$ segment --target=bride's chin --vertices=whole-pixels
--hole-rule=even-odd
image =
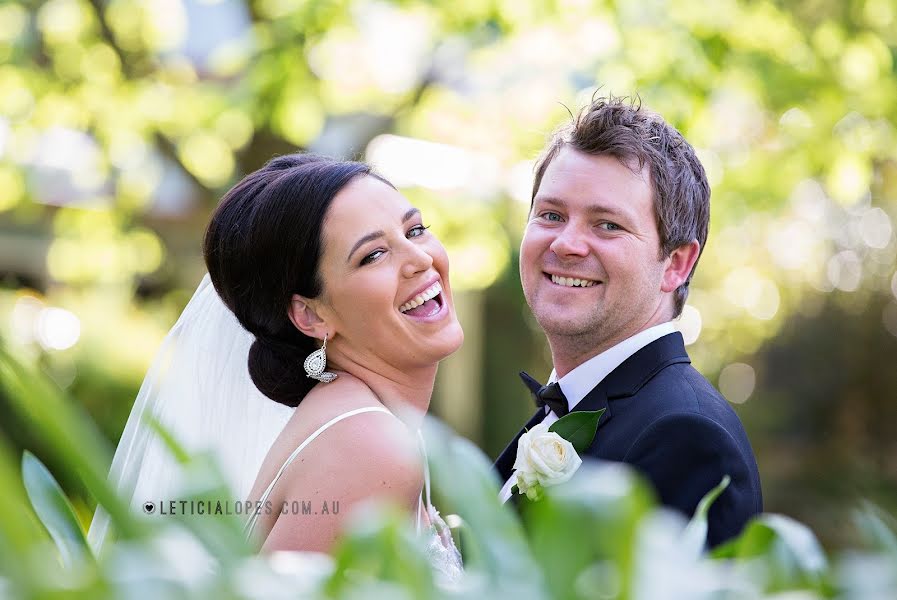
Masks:
[[[444,347],[445,348],[444,355],[438,360],[443,360],[460,349],[463,344],[464,338],[464,334],[459,322],[455,319],[453,319],[453,323],[443,332],[445,336]]]
[[[452,326],[443,329],[436,335],[430,337],[423,343],[423,350],[420,354],[414,353],[417,357],[424,357],[424,363],[429,364],[436,365],[456,352],[463,344],[464,335],[459,323],[455,322]]]

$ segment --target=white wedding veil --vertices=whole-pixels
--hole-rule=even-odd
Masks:
[[[122,498],[138,511],[145,501],[177,500],[174,496],[182,486],[182,473],[174,457],[144,417],[151,415],[172,434],[177,442],[189,452],[210,451],[214,454],[237,500],[246,500],[266,453],[294,410],[267,398],[254,385],[248,372],[248,353],[254,337],[241,326],[231,311],[223,304],[207,274],[163,342],[141,386],[112,461],[109,479]],[[88,531],[88,543],[98,553],[110,532],[110,516],[99,506]]]

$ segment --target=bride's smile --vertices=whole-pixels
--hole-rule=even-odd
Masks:
[[[439,281],[436,281],[431,284],[426,285],[423,290],[415,294],[406,302],[399,307],[399,312],[403,313],[406,317],[418,320],[436,320],[444,317],[449,313],[443,309],[446,305],[442,297],[442,287]]]
[[[419,211],[397,190],[374,177],[361,177],[352,181],[335,196],[323,224],[323,250],[320,263],[322,294],[308,302],[329,328],[328,355],[334,368],[343,369],[364,359],[369,365],[373,356],[382,365],[398,373],[419,367],[431,367],[457,349],[463,341],[463,334],[455,313],[449,279],[448,257],[442,244],[428,230]]]

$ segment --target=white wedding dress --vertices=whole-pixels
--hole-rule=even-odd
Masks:
[[[430,477],[422,437],[418,436],[424,460],[424,487],[418,502],[416,528],[418,535],[426,536],[427,554],[437,576],[437,581],[443,585],[450,585],[458,581],[462,573],[462,558],[454,543],[450,529],[432,504],[430,496]],[[317,429],[296,448],[284,462],[271,482],[258,501],[259,507],[264,506],[277,483],[285,471],[302,450],[329,428],[342,420],[361,414],[372,412],[380,412],[392,414],[389,410],[382,407],[366,407],[348,411],[336,416]],[[244,533],[248,538],[252,533],[262,511],[258,510],[250,516],[244,527]],[[425,510],[430,524],[428,530],[424,533],[421,515]]]
[[[268,450],[295,410],[268,399],[254,385],[248,372],[248,353],[254,338],[223,303],[206,275],[177,321],[164,340],[139,391],[114,456],[109,477],[120,496],[139,512],[146,500],[175,499],[189,484],[176,460],[147,419],[156,420],[188,453],[212,452],[236,500],[247,498]],[[461,557],[451,540],[450,532],[430,501],[429,472],[426,468],[420,507],[426,510],[431,524],[430,531],[423,532],[418,511],[418,530],[427,537],[428,554],[441,581],[451,583],[461,574]],[[109,515],[98,506],[88,533],[88,543],[98,554],[111,532]],[[326,428],[359,412],[350,411],[332,419],[301,444],[281,468],[266,492],[267,496],[284,470],[297,454]],[[383,406],[360,411],[378,410],[388,412]],[[254,517],[247,525],[247,532],[254,526]]]

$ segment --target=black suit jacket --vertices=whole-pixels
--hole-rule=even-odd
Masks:
[[[701,498],[728,474],[731,478],[730,485],[712,506],[709,515],[708,544],[714,546],[738,534],[750,517],[762,512],[762,499],[758,471],[754,455],[739,418],[719,392],[691,366],[681,334],[677,332],[662,337],[636,352],[601,381],[574,409],[592,411],[605,408],[595,439],[583,456],[628,463],[644,474],[652,483],[662,503],[691,517]],[[503,482],[511,475],[520,431],[496,461],[495,466]],[[544,409],[539,409],[526,425],[526,430],[545,418]]]

